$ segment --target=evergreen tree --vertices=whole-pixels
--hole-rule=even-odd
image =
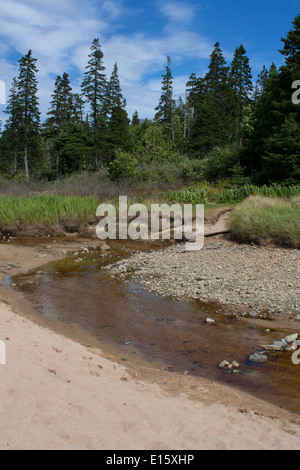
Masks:
[[[72,91],[68,74],[64,73],[62,78],[59,74],[55,82],[55,87],[54,92],[52,95],[52,100],[50,103],[50,108],[47,114],[50,116],[45,124],[49,131],[57,135],[63,130],[67,128],[70,123],[73,113],[73,98]]]
[[[84,101],[81,94],[77,93],[74,93],[72,97],[72,123],[73,121],[76,125],[83,126],[84,124]]]
[[[54,139],[55,159],[55,170],[56,178],[60,178],[61,168],[61,160],[59,151],[59,147],[55,145],[55,141],[60,135],[63,132],[70,126],[73,115],[73,100],[72,89],[68,74],[64,73],[62,78],[59,74],[55,82],[55,87],[50,105],[50,109],[47,114],[50,116],[47,120],[45,124],[46,133],[50,138]]]
[[[112,117],[113,112],[116,107],[120,107],[125,108],[126,106],[126,101],[123,97],[119,79],[118,74],[118,67],[116,62],[115,64],[110,79],[107,86],[107,114]]]
[[[124,109],[122,105],[114,107],[111,118],[108,125],[107,132],[107,140],[106,144],[107,148],[107,163],[110,163],[114,158],[117,150],[128,151],[130,146],[129,139],[129,128],[130,120],[125,109]]]
[[[82,84],[82,92],[90,106],[91,112],[93,134],[94,150],[94,167],[96,171],[98,169],[99,151],[101,140],[101,130],[103,132],[105,125],[106,118],[105,113],[105,106],[107,102],[107,80],[104,71],[106,70],[103,64],[103,57],[104,57],[99,40],[99,38],[95,38],[92,43],[88,63]]]
[[[20,113],[20,117],[21,123],[20,130],[24,152],[24,157],[25,175],[26,181],[29,181],[29,158],[32,157],[33,152],[37,150],[40,127],[40,118],[39,105],[37,95],[37,82],[36,75],[38,71],[36,65],[37,59],[32,58],[32,51],[30,50],[26,55],[19,60],[18,94]]]
[[[220,47],[220,43],[218,42],[214,45],[214,49],[210,57],[210,61],[208,73],[206,75],[205,80],[207,89],[216,105],[218,106],[218,110],[223,111],[222,107],[226,98],[226,92],[228,88],[229,80],[229,73],[230,69],[227,65],[222,51]]]
[[[280,126],[279,130],[265,141],[265,154],[263,157],[263,165],[261,177],[267,182],[283,182],[291,184],[298,183],[300,182],[300,139],[299,124],[293,119],[287,120]]]
[[[208,153],[216,146],[221,146],[229,144],[232,139],[233,130],[232,117],[232,104],[233,90],[230,85],[229,68],[226,64],[219,42],[217,42],[210,57],[210,63],[208,72],[203,80],[199,80],[197,86],[197,93],[191,96],[196,98],[195,115],[191,129],[190,144],[192,150],[201,156],[203,156]]]
[[[135,111],[133,114],[132,118],[131,123],[132,126],[136,126],[140,124],[141,120],[140,122],[138,111]]]
[[[243,122],[251,103],[250,97],[253,90],[252,77],[251,69],[249,63],[249,58],[247,57],[245,48],[242,45],[236,49],[231,66],[230,75],[231,85],[233,88],[234,93],[233,97],[234,115],[233,117],[234,121],[234,133],[233,140],[242,145],[243,131]]]
[[[292,83],[300,77],[300,13],[293,22],[294,29],[288,33],[286,38],[282,39],[284,46],[281,52],[285,58],[285,64],[277,71],[273,64],[268,73],[264,73],[263,80],[263,90],[256,103],[253,124],[253,131],[247,140],[244,155],[244,162],[247,166],[248,170],[256,173],[257,182],[282,181],[285,174],[285,181],[299,181],[300,157],[298,147],[298,136],[300,132],[300,106],[294,105],[292,101]],[[290,179],[284,170],[284,166],[290,169]],[[279,171],[281,165],[283,172]]]
[[[54,144],[57,151],[61,157],[61,165],[60,170],[62,174],[66,175],[85,170],[92,170],[92,165],[90,162],[91,145],[87,133],[78,125],[71,123],[66,130],[57,137]]]
[[[262,168],[262,157],[264,153],[264,149],[265,139],[271,136],[275,117],[273,104],[276,99],[278,78],[278,72],[273,63],[269,70],[264,68],[262,73],[259,77],[259,93],[255,101],[254,111],[251,125],[252,129],[246,138],[244,144],[244,149],[242,153],[241,160],[242,165],[246,167],[248,175],[255,179],[256,183],[265,182],[259,180],[258,176],[261,172]]]
[[[196,112],[205,97],[206,89],[205,80],[202,78],[197,78],[196,74],[192,73],[186,85],[186,101],[184,107],[184,138],[190,139],[191,134],[191,129],[194,122],[196,118]]]
[[[16,78],[14,78],[12,84],[8,100],[8,104],[5,112],[8,116],[5,126],[5,136],[7,144],[6,147],[6,160],[9,159],[9,169],[11,176],[15,175],[18,169],[18,153],[21,142],[20,141],[21,119],[21,112],[19,99],[18,92],[18,83]],[[7,156],[12,153],[12,158]],[[8,162],[6,162],[6,166]]]
[[[168,55],[165,74],[162,75],[162,92],[158,106],[155,109],[157,112],[155,116],[156,121],[163,126],[166,137],[174,142],[174,125],[173,120],[174,114],[175,102],[173,98],[173,79],[171,69],[171,59]]]

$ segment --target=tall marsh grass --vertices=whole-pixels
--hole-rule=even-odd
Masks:
[[[239,205],[232,214],[229,226],[233,238],[243,242],[266,243],[273,243],[277,245],[295,248],[300,248],[300,196],[289,199],[279,198],[270,198],[258,196],[251,196]]]
[[[70,197],[43,195],[33,197],[28,196],[14,197],[0,197],[0,227],[4,225],[9,225],[17,222],[23,225],[44,224],[50,226],[64,220],[69,221],[83,222],[96,215],[96,211],[99,204],[96,198],[92,197],[80,197],[76,196]]]

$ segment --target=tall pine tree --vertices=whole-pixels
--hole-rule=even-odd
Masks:
[[[19,60],[18,94],[21,124],[20,129],[24,153],[24,159],[25,175],[26,181],[29,181],[30,174],[29,171],[29,160],[37,148],[40,128],[40,119],[39,104],[37,96],[37,90],[38,92],[36,75],[38,71],[36,65],[37,59],[32,57],[32,51],[30,50],[26,55]]]
[[[21,112],[18,91],[18,83],[16,78],[14,78],[12,84],[9,95],[7,108],[6,108],[5,112],[8,116],[5,126],[4,136],[7,143],[6,148],[6,160],[9,159],[9,162],[6,161],[6,166],[11,168],[6,168],[13,177],[16,174],[18,169],[18,154],[21,142],[20,143],[21,120]]]
[[[106,69],[103,64],[103,54],[99,40],[99,38],[95,38],[92,43],[88,63],[82,84],[82,92],[90,106],[92,123],[94,150],[94,167],[96,171],[98,169],[101,140],[105,126],[106,120],[105,111],[105,106],[107,102],[107,81],[105,73],[104,73]]]
[[[174,116],[175,102],[173,98],[173,79],[171,69],[171,59],[168,55],[167,60],[167,64],[165,70],[165,72],[162,76],[162,92],[158,106],[155,109],[157,112],[155,116],[156,121],[163,126],[165,136],[170,140],[171,139],[174,143]]]
[[[49,117],[45,123],[45,127],[47,135],[54,140],[53,145],[55,149],[55,170],[56,178],[60,178],[61,168],[61,158],[59,148],[55,143],[56,139],[60,136],[61,132],[65,132],[70,125],[73,117],[73,95],[68,74],[64,73],[62,77],[59,74],[55,82],[55,87],[50,105],[50,109],[48,112]]]
[[[233,115],[234,125],[234,130],[233,141],[237,142],[242,147],[243,135],[243,126],[245,117],[250,115],[251,107],[250,108],[251,100],[251,96],[253,89],[251,69],[249,63],[249,58],[247,57],[245,48],[241,44],[240,47],[236,48],[233,60],[231,65],[230,76],[231,84],[234,92],[233,97],[234,117]]]
[[[227,145],[232,139],[232,97],[233,91],[230,85],[229,68],[223,55],[219,42],[217,42],[210,57],[209,69],[203,81],[199,82],[203,91],[201,89],[201,99],[196,101],[195,116],[191,130],[190,143],[192,150],[201,156],[208,154],[214,147]]]

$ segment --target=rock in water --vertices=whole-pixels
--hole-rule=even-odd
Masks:
[[[259,364],[264,363],[269,359],[266,356],[261,353],[259,353],[257,352],[250,356],[248,360],[250,361]]]
[[[297,340],[299,335],[298,336],[298,332],[297,334],[293,334],[286,337],[281,341],[284,341],[289,344],[292,343]]]
[[[221,369],[228,368],[228,366],[231,364],[227,361],[226,360],[222,361],[219,365],[220,370]]]

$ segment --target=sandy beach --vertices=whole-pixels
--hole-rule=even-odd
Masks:
[[[300,420],[298,416],[239,391],[204,379],[171,373],[145,364],[123,363],[111,354],[98,348],[81,335],[61,329],[55,324],[37,317],[32,308],[20,294],[1,286],[0,291],[0,339],[6,345],[6,365],[0,365],[0,449],[34,449],[164,450],[179,450],[298,449],[300,445]],[[10,273],[24,272],[39,266],[50,260],[65,256],[66,242],[60,245],[56,243],[48,252],[48,257],[37,257],[40,249],[6,244],[0,244],[0,262],[2,266],[13,263]],[[75,250],[79,242],[69,241],[66,249]],[[1,267],[1,281],[8,272]]]

